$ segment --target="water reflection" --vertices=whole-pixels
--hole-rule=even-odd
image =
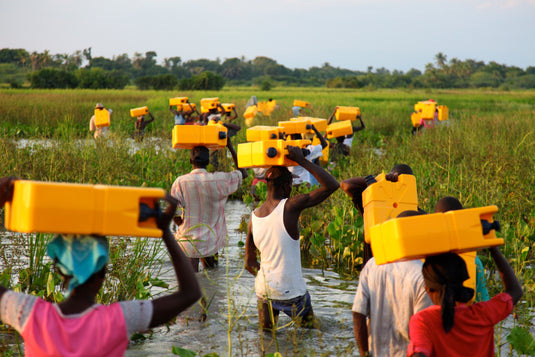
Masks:
[[[334,272],[303,268],[315,313],[321,324],[320,330],[303,329],[295,327],[287,316],[281,313],[279,321],[280,328],[274,336],[270,333],[258,331],[258,317],[254,287],[254,277],[243,269],[244,261],[244,249],[238,246],[239,241],[245,241],[245,235],[236,231],[242,215],[250,212],[249,208],[240,201],[227,202],[226,210],[229,233],[229,244],[220,255],[220,265],[216,270],[198,273],[205,296],[210,303],[208,317],[205,322],[199,322],[200,310],[198,305],[183,313],[174,325],[157,329],[152,337],[142,342],[132,344],[125,356],[141,356],[170,355],[173,345],[193,350],[201,356],[214,352],[221,356],[261,356],[278,350],[285,356],[325,355],[334,356],[358,356],[353,337],[351,307],[356,287],[356,281],[344,281]],[[174,281],[174,277],[170,275],[163,278]],[[170,264],[165,270],[171,270]]]

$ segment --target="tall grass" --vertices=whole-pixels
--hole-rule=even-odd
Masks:
[[[327,118],[337,105],[359,106],[367,129],[356,133],[350,158],[330,166],[331,171],[338,180],[389,171],[396,163],[408,163],[415,171],[420,207],[429,212],[439,198],[448,195],[458,197],[465,207],[497,205],[500,211],[495,216],[504,227],[500,234],[507,242],[502,249],[524,284],[527,306],[533,306],[535,281],[532,267],[535,253],[535,91],[437,90],[430,91],[392,90],[345,90],[310,88],[276,88],[268,92],[256,92],[248,88],[226,88],[218,92],[113,91],[77,90],[52,91],[0,90],[0,105],[3,113],[0,144],[1,176],[12,175],[30,179],[170,188],[174,178],[191,170],[187,151],[170,149],[173,117],[168,110],[168,98],[187,95],[196,104],[203,97],[219,97],[221,101],[236,103],[239,113],[243,113],[245,103],[253,93],[259,100],[276,99],[281,108],[268,118],[256,117],[254,124],[273,125],[292,116],[290,109],[294,99],[310,100],[312,107],[304,115]],[[303,213],[301,220],[302,232],[301,243],[307,265],[335,269],[353,279],[358,274],[362,260],[362,221],[344,192],[337,191],[324,203]],[[450,109],[450,121],[439,127],[415,136],[411,135],[410,114],[416,101],[432,98]],[[97,101],[114,110],[108,140],[95,144],[88,131],[88,122]],[[135,147],[129,138],[134,124],[128,109],[148,105],[156,120],[147,127],[145,142]],[[491,294],[501,289],[488,255],[484,251],[479,254],[489,270]],[[47,146],[18,148],[15,140],[21,138],[42,139]],[[233,197],[248,197],[250,177]],[[234,143],[245,142],[245,129],[233,139]],[[239,117],[236,122],[245,127],[243,118]]]

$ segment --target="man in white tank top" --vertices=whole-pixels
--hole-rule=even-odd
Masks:
[[[319,166],[307,160],[299,147],[288,146],[288,158],[300,165],[308,171],[318,180],[320,187],[308,193],[290,197],[292,186],[292,175],[286,167],[276,166],[269,168],[265,175],[268,190],[266,201],[252,213],[248,228],[245,257],[247,270],[256,277],[255,282],[255,289],[258,300],[259,320],[262,327],[271,330],[276,323],[280,310],[301,322],[304,327],[314,327],[315,321],[310,299],[301,270],[301,264],[298,222],[301,212],[306,208],[317,205],[338,189],[339,184],[335,178]],[[260,251],[260,263],[257,259],[257,251]]]

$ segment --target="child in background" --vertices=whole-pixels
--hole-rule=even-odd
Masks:
[[[499,271],[505,288],[505,292],[497,295],[488,301],[476,303],[469,306],[465,305],[472,297],[474,293],[473,289],[464,287],[463,282],[469,277],[464,260],[456,254],[448,253],[427,257],[423,266],[422,270],[427,292],[435,305],[413,315],[409,325],[410,342],[407,352],[408,357],[439,356],[451,357],[460,356],[494,356],[494,326],[509,315],[523,294],[522,288],[510,265],[497,247],[488,249]]]
[[[47,254],[53,259],[68,287],[67,298],[58,304],[48,302],[36,296],[15,292],[0,285],[0,319],[17,330],[24,339],[26,356],[123,356],[128,346],[130,337],[136,332],[141,332],[168,322],[200,298],[200,289],[192,268],[188,260],[178,245],[169,229],[169,225],[178,202],[168,194],[165,199],[169,204],[161,216],[157,218],[157,224],[163,233],[163,240],[170,255],[178,283],[178,292],[152,300],[136,300],[117,302],[110,305],[96,304],[95,299],[105,280],[106,268],[109,257],[109,246],[106,238],[97,236],[70,236],[58,235],[47,245]],[[0,179],[0,205],[2,206],[12,198],[14,178],[7,177]]]

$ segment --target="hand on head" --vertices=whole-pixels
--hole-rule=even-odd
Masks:
[[[291,160],[296,162],[300,159],[304,159],[304,156],[301,148],[297,146],[293,146],[289,145],[287,147],[288,152],[287,157]]]

